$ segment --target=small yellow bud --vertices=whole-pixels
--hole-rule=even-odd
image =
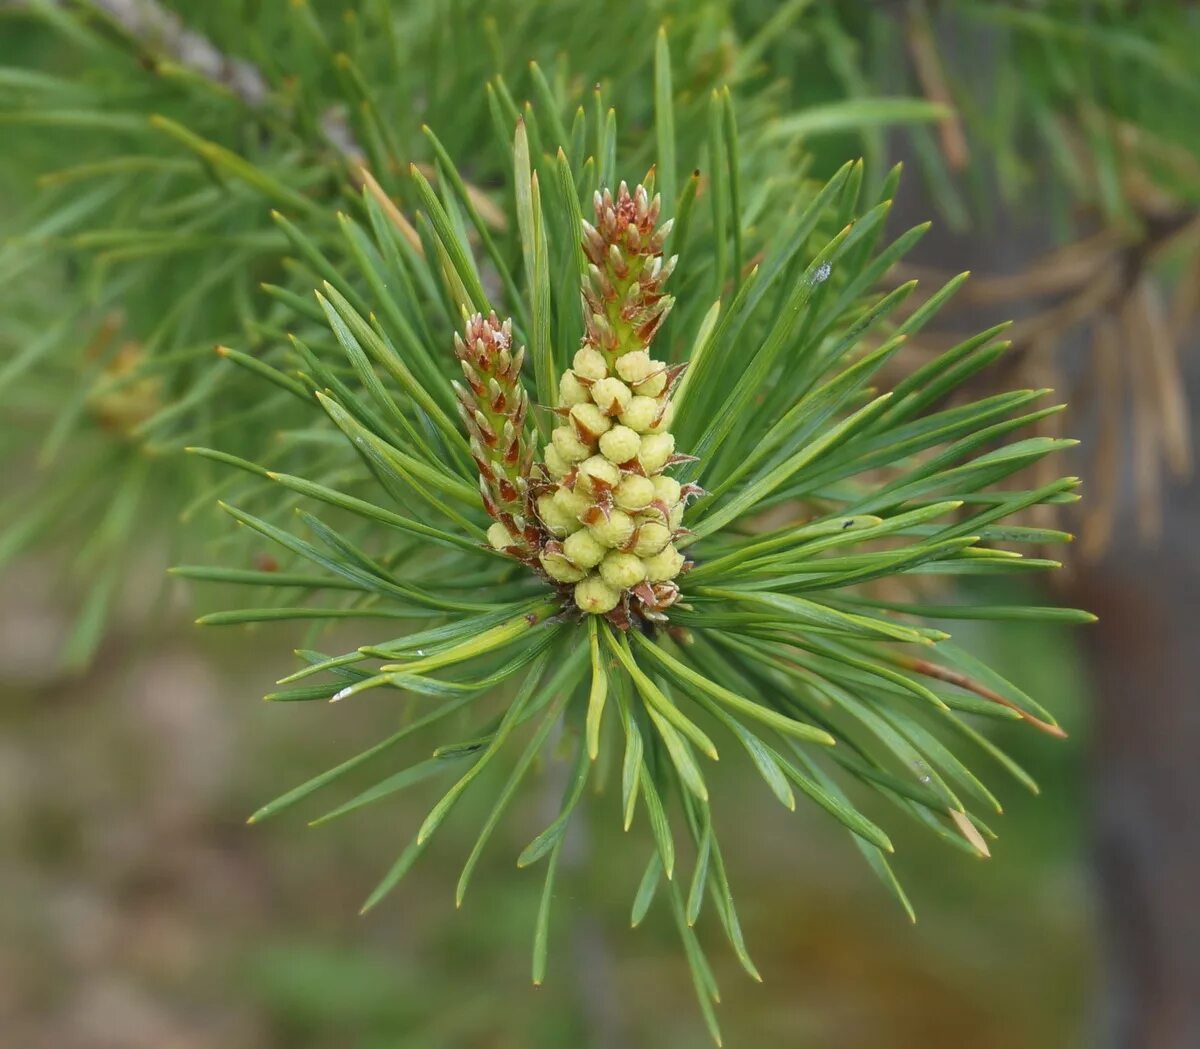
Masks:
[[[556,500],[552,493],[546,493],[537,498],[537,509],[539,518],[544,526],[554,535],[560,537],[568,535],[581,527],[575,516],[565,512]]]
[[[623,510],[632,511],[641,510],[651,502],[655,494],[655,485],[649,478],[634,474],[630,474],[621,479],[614,492],[614,503]]]
[[[490,525],[487,531],[487,539],[492,548],[499,551],[503,551],[506,547],[514,545],[514,539],[503,524],[497,521]]]
[[[647,579],[652,582],[664,582],[672,579],[679,573],[684,561],[684,556],[672,545],[667,546],[657,554],[647,558],[643,562]]]
[[[600,563],[608,549],[600,544],[587,530],[580,530],[569,536],[563,544],[563,552],[574,564],[583,568],[591,568]]]
[[[587,458],[591,453],[590,449],[579,439],[571,426],[558,426],[552,432],[552,444],[564,461],[570,463],[579,462]]]
[[[572,467],[559,453],[552,443],[544,447],[544,463],[551,477],[555,480],[560,480],[565,477]]]
[[[657,554],[662,551],[669,541],[671,536],[671,530],[665,525],[655,521],[649,521],[640,526],[633,552],[639,556],[645,558]]]
[[[646,351],[640,350],[625,354],[616,361],[616,370],[618,375],[631,386],[637,384],[649,376],[658,367]]]
[[[608,377],[595,382],[590,389],[591,397],[600,410],[609,415],[618,415],[624,412],[633,398],[632,393],[627,385],[618,378],[614,377]]]
[[[621,423],[639,433],[644,433],[650,429],[658,413],[659,405],[655,398],[644,396],[633,396],[619,417]]]
[[[669,433],[645,435],[642,439],[638,458],[643,470],[648,474],[656,474],[662,470],[674,452],[674,437]]]
[[[607,367],[603,355],[598,351],[590,347],[582,347],[576,354],[573,361],[573,367],[577,376],[594,381],[601,380],[607,376]]]
[[[609,490],[615,488],[621,480],[621,474],[618,467],[602,455],[593,455],[580,464],[577,477],[577,486],[582,488],[588,494],[597,495],[601,489]]]
[[[634,525],[633,519],[623,511],[614,509],[610,512],[607,520],[603,519],[588,528],[589,532],[601,545],[611,549],[619,548],[625,545],[633,533]]]
[[[680,502],[673,505],[670,509],[668,524],[673,531],[681,526],[684,509],[683,503]]]
[[[592,575],[576,584],[574,594],[576,603],[581,610],[588,614],[604,614],[615,608],[620,599],[620,592],[610,586],[597,575]]]
[[[678,481],[667,475],[660,474],[652,478],[655,494],[654,498],[671,507],[680,500],[681,487]]]
[[[584,578],[586,574],[585,570],[573,564],[561,553],[543,553],[538,556],[542,567],[548,576],[556,581],[566,583],[574,583]]]
[[[605,457],[614,463],[621,464],[628,462],[636,457],[639,451],[641,440],[636,431],[624,425],[617,425],[601,436],[599,443],[600,450]]]
[[[594,440],[608,431],[612,426],[611,420],[594,404],[590,402],[583,404],[578,404],[571,408],[571,419],[576,428],[577,435],[584,441]]]
[[[570,517],[573,521],[578,522],[579,517],[591,504],[591,500],[582,492],[560,486],[553,494],[553,498],[561,513]]]
[[[590,397],[588,389],[580,383],[572,370],[566,370],[560,380],[559,393],[559,404],[567,407],[590,402]]]
[[[600,574],[605,582],[618,589],[626,589],[635,586],[645,578],[646,570],[641,559],[633,554],[614,551],[610,551],[600,565]]]

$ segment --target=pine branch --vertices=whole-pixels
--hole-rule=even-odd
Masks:
[[[86,5],[106,16],[149,54],[159,57],[168,57],[178,64],[228,90],[254,109],[263,105],[270,94],[270,88],[262,74],[251,62],[224,54],[204,35],[188,28],[182,18],[155,0],[88,0]],[[75,0],[1,0],[0,9],[29,10],[45,5],[66,9],[79,7]]]
[[[157,0],[86,0],[85,5],[105,16],[149,57],[156,61],[167,59],[229,92],[253,110],[263,108],[275,93],[257,66],[247,60],[225,53],[203,34],[188,27],[183,17],[166,8]],[[365,155],[341,107],[333,106],[322,112],[318,123],[326,139],[336,150],[356,165],[362,166]],[[13,11],[32,10],[43,4],[70,10],[78,7],[78,0],[0,0],[0,13],[6,8]]]

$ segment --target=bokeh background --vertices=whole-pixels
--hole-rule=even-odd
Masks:
[[[63,626],[61,596],[45,592],[35,563],[26,567],[20,605],[6,604],[4,620],[3,969],[4,1045],[32,1047],[522,1047],[700,1047],[708,1045],[669,915],[657,906],[638,930],[629,932],[629,904],[642,871],[619,841],[612,796],[591,799],[586,834],[573,841],[556,900],[549,980],[538,990],[529,986],[529,937],[542,885],[535,871],[518,872],[512,859],[547,818],[534,799],[501,827],[460,913],[453,908],[453,883],[487,809],[487,789],[466,798],[442,838],[386,905],[362,919],[357,907],[425,813],[416,795],[307,831],[299,817],[247,828],[245,814],[283,788],[372,743],[385,723],[379,710],[270,706],[253,700],[283,669],[264,665],[255,646],[199,641],[184,619],[149,634],[136,606],[85,684],[44,679],[31,670],[38,645]],[[715,943],[713,957],[724,994],[721,1019],[729,1045],[887,1047],[1093,1046],[1100,1002],[1099,918],[1086,767],[1092,734],[1082,662],[1070,638],[1039,630],[1015,632],[995,655],[1020,669],[1019,684],[1053,698],[1072,739],[1059,747],[1017,732],[1003,741],[1041,782],[1041,799],[1006,791],[1002,837],[989,862],[950,852],[929,836],[897,826],[898,871],[920,916],[915,927],[881,889],[839,827],[802,806],[795,815],[765,805],[758,787],[728,774],[712,783],[748,942],[766,982],[754,985]],[[558,790],[544,798],[552,814]]]
[[[542,882],[511,860],[546,818],[535,796],[500,827],[462,911],[455,913],[452,885],[486,810],[487,788],[467,797],[425,859],[386,905],[362,920],[357,907],[425,811],[418,791],[310,831],[298,815],[250,828],[244,820],[261,802],[374,741],[391,717],[377,706],[267,705],[255,699],[287,670],[295,633],[281,627],[210,635],[192,627],[192,594],[160,583],[170,555],[167,514],[134,522],[141,550],[123,574],[102,641],[87,668],[64,670],[60,657],[86,592],[59,568],[88,532],[23,552],[6,567],[0,592],[0,1047],[18,1049],[689,1049],[708,1045],[668,915],[658,906],[639,930],[628,931],[629,903],[641,873],[620,846],[612,794],[591,799],[583,832],[572,837],[558,887],[548,983],[529,986],[529,938]],[[1064,743],[1002,726],[995,736],[1041,783],[1040,798],[1004,787],[1001,838],[988,862],[948,851],[920,829],[894,825],[898,869],[920,917],[914,926],[880,889],[839,827],[803,805],[794,816],[761,803],[761,791],[723,769],[714,790],[748,943],[766,982],[755,986],[714,943],[727,1045],[848,1049],[1188,1049],[1200,1044],[1200,654],[1200,486],[1183,479],[1153,494],[1162,525],[1146,530],[1141,464],[1125,441],[1118,445],[1112,538],[1087,558],[1077,553],[1045,597],[1098,612],[1099,624],[1075,630],[1016,625],[972,632],[972,643],[1054,711],[1070,734]],[[933,269],[1019,277],[1059,241],[1037,179],[1013,200],[985,177],[970,203],[987,219],[955,232],[944,219],[912,262]],[[1064,333],[1056,365],[1084,402],[1067,426],[1094,446],[1110,423],[1087,400],[1090,336]],[[911,179],[893,221],[898,230],[942,209],[936,182]],[[0,233],[21,213],[33,183],[5,170]],[[1200,398],[1194,325],[1180,339],[1180,387]],[[951,51],[966,69],[990,55],[986,36]],[[1036,290],[989,309],[1033,317]],[[912,141],[887,133],[887,155],[912,159]],[[763,59],[792,69],[786,35]],[[47,43],[37,62],[61,70],[70,60]],[[29,144],[0,122],[0,150]],[[28,464],[6,457],[14,482]],[[982,328],[985,309],[958,319]],[[27,425],[13,414],[0,427]]]

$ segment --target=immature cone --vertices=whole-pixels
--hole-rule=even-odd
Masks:
[[[662,291],[676,259],[662,260],[662,247],[672,223],[655,228],[661,202],[640,185],[631,193],[622,181],[615,202],[608,190],[595,196],[596,224],[583,223],[583,248],[589,263],[583,294],[586,330],[571,369],[562,374],[556,411],[562,420],[545,449],[542,483],[537,486],[536,511],[544,531],[554,538],[544,544],[540,559],[547,576],[574,587],[574,599],[581,611],[627,622],[631,612],[658,621],[680,595],[674,580],[684,566],[684,558],[676,549],[685,499],[700,489],[680,485],[663,471],[686,457],[675,455],[670,392],[683,367],[670,368],[649,356],[648,348],[674,301]]]
[[[469,437],[472,455],[480,472],[480,490],[485,507],[495,522],[488,530],[488,543],[536,567],[541,534],[530,508],[529,478],[534,448],[526,439],[527,396],[519,378],[525,348],[512,349],[511,319],[500,323],[494,311],[486,318],[477,313],[468,319],[463,335],[455,335],[454,348],[467,384],[454,383],[460,415]]]

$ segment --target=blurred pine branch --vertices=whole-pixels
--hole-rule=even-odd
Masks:
[[[724,869],[702,761],[735,741],[779,802],[794,809],[797,789],[843,823],[902,907],[912,910],[887,861],[892,841],[855,796],[889,800],[950,844],[986,858],[993,833],[979,813],[1000,804],[949,746],[966,736],[1030,789],[1034,781],[967,721],[967,715],[1016,720],[1061,737],[1053,715],[928,623],[966,618],[1091,621],[1074,609],[901,602],[888,582],[1040,571],[1058,563],[1019,551],[1068,537],[1006,520],[1029,507],[1074,501],[1074,477],[1012,492],[1000,483],[1074,442],[1013,434],[1061,409],[1037,407],[1046,390],[1016,391],[944,407],[947,397],[1003,354],[1002,325],[957,343],[882,394],[873,387],[886,364],[964,284],[954,277],[906,317],[899,310],[917,285],[879,291],[878,280],[925,232],[921,225],[890,241],[883,234],[898,171],[880,200],[867,194],[861,162],[846,163],[825,183],[781,175],[774,222],[746,223],[733,177],[721,180],[724,201],[694,212],[686,185],[673,206],[641,186],[610,193],[594,163],[571,168],[565,149],[534,151],[554,130],[529,107],[516,117],[507,188],[494,196],[509,234],[494,241],[461,219],[470,197],[447,151],[439,151],[439,191],[414,167],[421,252],[372,187],[340,222],[340,246],[279,215],[277,221],[318,287],[315,310],[297,293],[271,293],[294,308],[292,338],[268,358],[223,352],[283,398],[311,408],[261,465],[219,450],[193,449],[246,475],[238,502],[220,504],[251,535],[277,547],[273,572],[185,565],[177,575],[251,588],[253,604],[201,617],[206,626],[281,621],[397,620],[410,631],[331,654],[307,642],[270,702],[363,702],[389,691],[413,697],[413,720],[395,734],[261,807],[252,822],[283,812],[464,708],[476,714],[465,739],[443,738],[424,761],[404,762],[316,820],[321,823],[436,777],[450,784],[363,907],[369,911],[397,886],[468,788],[526,739],[455,891],[460,902],[481,850],[530,767],[556,738],[570,765],[560,814],[519,855],[519,867],[547,860],[545,892],[534,935],[533,982],[546,976],[551,906],[567,829],[596,770],[621,765],[620,811],[627,829],[643,811],[654,849],[633,909],[637,925],[664,881],[706,1021],[718,1042],[713,975],[692,929],[707,901],[744,968],[755,978]],[[738,135],[730,103],[717,94],[705,148],[740,173],[759,145]],[[617,172],[627,163],[611,108],[578,121]],[[538,454],[523,381],[538,391],[533,413],[558,423]],[[673,875],[694,854],[687,893]],[[739,246],[758,262],[728,268]]]

